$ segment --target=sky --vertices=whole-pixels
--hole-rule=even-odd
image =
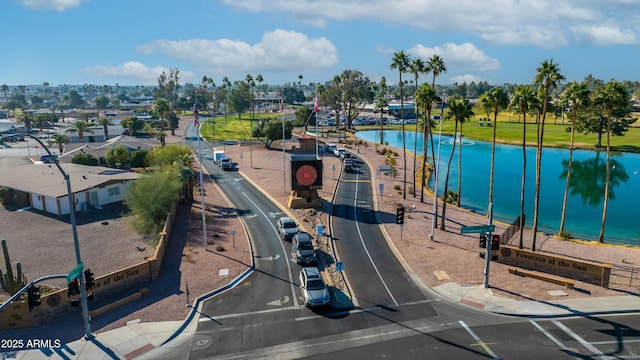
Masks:
[[[532,83],[538,65],[552,58],[568,81],[580,81],[589,75],[601,80],[640,81],[640,0],[634,0],[261,0],[3,0],[0,10],[2,28],[0,58],[0,84],[15,85],[116,85],[125,86],[156,85],[161,72],[178,68],[181,83],[199,84],[206,75],[218,86],[226,76],[231,82],[261,75],[265,84],[279,85],[298,82],[301,74],[303,84],[324,83],[345,70],[358,70],[374,82],[384,76],[390,84],[399,81],[398,70],[389,69],[394,53],[404,51],[412,59],[419,58],[426,61],[435,54],[443,58],[447,71],[437,77],[436,83],[445,84],[486,81],[491,85]],[[418,81],[431,81],[433,74],[421,74]],[[403,74],[403,80],[414,80],[413,74]]]

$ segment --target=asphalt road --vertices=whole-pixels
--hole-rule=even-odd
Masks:
[[[195,336],[191,340],[191,359],[209,358],[214,359],[260,358],[363,359],[382,358],[405,359],[474,359],[478,358],[509,359],[604,359],[613,358],[640,359],[640,332],[634,328],[639,320],[635,315],[590,317],[563,319],[535,319],[497,315],[445,300],[414,282],[391,252],[379,230],[373,209],[369,169],[360,162],[356,174],[343,174],[335,199],[331,226],[339,258],[345,265],[345,270],[352,290],[354,307],[350,309],[333,308],[320,310],[310,310],[303,306],[297,283],[298,266],[288,258],[290,244],[279,239],[274,223],[283,213],[236,173],[219,171],[212,163],[210,146],[202,143],[204,163],[245,222],[253,247],[256,264],[256,270],[237,286],[205,302]]]

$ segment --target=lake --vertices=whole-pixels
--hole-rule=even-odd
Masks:
[[[574,150],[571,174],[570,195],[568,199],[565,229],[574,239],[597,240],[602,219],[606,163],[606,151]],[[611,169],[610,194],[605,231],[605,243],[640,245],[640,212],[636,206],[640,206],[640,154],[615,152],[611,157]],[[520,197],[523,161],[522,146],[496,144],[493,200],[494,206],[494,219],[508,223],[514,222],[520,211]],[[544,148],[542,158],[540,205],[538,231],[554,234],[559,230],[569,153],[568,149]],[[491,143],[464,138],[462,144],[462,174],[461,205],[478,213],[486,214],[488,206],[491,154]],[[526,226],[531,228],[533,217],[533,201],[535,193],[535,148],[527,147],[527,173],[525,195]],[[449,136],[441,136],[438,188],[440,197],[443,191],[447,164],[453,139]],[[449,190],[456,191],[458,179],[457,158],[460,147],[456,146],[449,177]],[[402,132],[397,130],[385,130],[384,139],[390,146],[402,148]],[[356,132],[357,138],[374,143],[379,143],[379,130]],[[413,152],[415,132],[406,130],[406,149]],[[417,143],[418,155],[422,155],[422,134],[418,133]],[[437,133],[434,137],[437,159],[438,137]],[[429,185],[434,188],[432,178]]]

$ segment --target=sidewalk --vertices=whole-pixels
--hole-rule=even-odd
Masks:
[[[436,230],[438,242],[429,242],[426,238],[424,228],[430,228],[429,211],[432,203],[428,201],[422,202],[409,198],[405,201],[409,208],[413,201],[417,211],[409,213],[401,241],[396,226],[392,226],[393,208],[403,198],[392,190],[397,180],[375,177],[373,187],[380,183],[385,183],[386,193],[375,198],[383,224],[382,229],[388,241],[413,278],[447,300],[486,311],[517,316],[548,317],[640,312],[640,304],[637,295],[625,295],[609,296],[610,292],[603,291],[580,284],[582,291],[568,290],[536,280],[522,278],[507,274],[498,264],[492,265],[490,284],[495,287],[482,287],[482,268],[484,261],[477,257],[477,243],[458,235],[452,223],[449,231]],[[88,341],[82,339],[71,342],[55,350],[31,350],[13,354],[1,353],[4,357],[23,359],[64,358],[84,359],[105,358],[187,359],[197,324],[197,312],[200,301],[196,300],[185,320],[143,322],[133,319],[118,328],[98,333],[94,340]],[[289,194],[283,190],[283,183],[269,181],[273,174],[282,175],[281,150],[269,151],[259,147],[254,148],[249,160],[247,147],[227,146],[226,151],[233,158],[245,160],[241,168],[242,175],[252,180],[275,201],[284,207]],[[447,215],[459,224],[482,223],[482,216],[448,206]],[[367,148],[349,149],[370,165],[373,177],[381,159],[374,151],[373,146]],[[322,197],[329,196],[336,183],[335,174],[325,174]],[[559,251],[557,246],[570,244],[557,244],[546,236],[539,247],[553,251]],[[199,299],[205,299],[216,293],[209,288],[193,288],[189,285],[196,296],[202,294]],[[638,250],[621,249],[627,260],[640,263],[637,256]],[[326,214],[295,210],[295,216],[314,216],[319,219]],[[442,271],[448,274],[448,281],[439,280],[432,274],[436,271]],[[242,280],[241,275],[230,282],[234,283]],[[541,292],[529,292],[533,288],[541,288]],[[261,167],[250,167],[250,160]],[[325,141],[337,143],[337,138]]]

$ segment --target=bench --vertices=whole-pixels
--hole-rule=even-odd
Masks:
[[[508,271],[509,273],[525,277],[528,277],[560,285],[563,285],[570,289],[574,289],[575,285],[575,280],[549,274],[534,271],[526,270],[514,267],[508,267]]]

